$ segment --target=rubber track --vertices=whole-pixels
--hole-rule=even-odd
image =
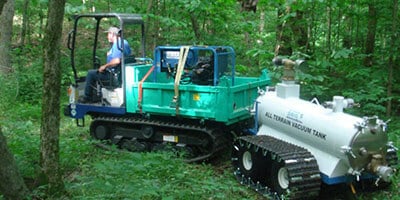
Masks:
[[[319,168],[313,155],[305,149],[272,137],[263,135],[264,136],[245,136],[238,138],[237,144],[241,146],[248,145],[247,148],[256,151],[262,150],[263,156],[270,154],[272,158],[275,158],[278,162],[282,160],[285,162],[285,166],[288,170],[289,177],[290,199],[304,199],[302,198],[310,199],[315,198],[319,193],[321,184]],[[266,186],[252,180],[248,177],[246,177],[240,172],[239,167],[236,167],[235,176],[241,184],[247,185],[264,196],[271,197],[274,199],[285,199],[285,196],[280,196],[274,191]]]
[[[215,131],[212,129],[202,126],[191,124],[186,124],[178,123],[170,121],[166,121],[154,119],[149,119],[133,117],[113,117],[102,116],[98,117],[94,117],[92,123],[102,122],[111,123],[127,124],[144,125],[152,126],[169,128],[176,129],[191,131],[195,131],[197,133],[201,133],[209,136],[213,143],[211,151],[202,155],[197,156],[197,157],[186,160],[188,162],[196,162],[204,160],[209,158],[213,156],[217,152],[218,152],[224,148],[224,144],[221,144],[224,139],[224,134],[221,132]]]

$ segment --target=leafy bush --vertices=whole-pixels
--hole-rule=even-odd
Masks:
[[[2,126],[2,130],[7,139],[8,145],[15,157],[17,164],[22,175],[30,178],[35,177],[35,173],[38,169],[39,161],[39,155],[40,131],[39,127],[40,117],[40,106],[36,105],[35,106],[24,104],[18,105],[13,105],[12,109],[9,108],[2,111],[5,113],[0,113],[0,123]],[[7,116],[7,118],[3,117],[1,116]]]
[[[103,198],[121,199],[206,199],[210,198],[217,199],[237,198],[238,192],[246,193],[246,189],[238,185],[230,173],[223,174],[222,176],[215,173],[211,167],[207,165],[198,165],[188,164],[179,159],[175,158],[170,153],[129,153],[113,152],[107,151],[101,156],[97,156],[86,165],[82,165],[80,173],[70,178],[71,182],[67,184],[67,189],[70,195],[75,198],[84,199],[105,199]]]
[[[43,62],[41,56],[41,47],[39,46],[27,46],[23,49],[19,48],[14,49],[13,54],[14,63],[13,66],[13,73],[7,75],[7,81],[9,86],[5,92],[9,94],[8,97],[15,97],[11,99],[14,101],[32,104],[32,105],[40,103],[42,99],[42,80],[43,68],[42,70]]]

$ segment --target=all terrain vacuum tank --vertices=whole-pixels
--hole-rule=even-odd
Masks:
[[[343,113],[343,109],[352,106],[353,102],[351,99],[345,99],[340,96],[335,96],[331,102],[327,102],[324,106],[320,105],[317,100],[310,101],[305,101],[299,98],[300,85],[294,83],[290,72],[285,74],[290,76],[284,77],[282,83],[278,84],[275,91],[267,91],[259,96],[257,100],[258,111],[257,117],[260,127],[257,135],[267,135],[272,136],[307,149],[316,157],[324,182],[333,183],[342,182],[346,175],[351,174],[358,177],[362,175],[362,172],[367,171],[382,178],[387,182],[394,171],[387,164],[385,159],[387,150],[388,142],[386,131],[386,124],[381,120],[376,117],[367,117],[361,118],[349,114]],[[294,64],[293,61],[288,60],[289,64]]]

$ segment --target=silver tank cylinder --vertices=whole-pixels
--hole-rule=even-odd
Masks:
[[[316,157],[321,171],[329,177],[343,176],[348,173],[356,175],[367,169],[371,159],[371,155],[378,154],[385,156],[388,139],[385,130],[385,124],[380,120],[376,118],[362,118],[347,114],[342,112],[343,108],[343,99],[339,97],[335,97],[333,104],[341,104],[335,105],[331,108],[326,108],[316,103],[302,100],[298,98],[299,90],[299,86],[294,84],[286,84],[282,83],[277,85],[277,90],[272,92],[266,92],[257,99],[258,105],[258,120],[261,125],[257,134],[266,135],[270,135],[275,137],[306,148]],[[385,165],[383,160],[381,166]]]

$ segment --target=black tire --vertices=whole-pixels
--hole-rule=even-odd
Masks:
[[[236,150],[238,147],[236,159],[237,157],[237,162],[236,164],[241,172],[245,177],[249,177],[254,181],[259,181],[262,183],[266,182],[264,178],[266,174],[266,158],[262,155],[261,150],[260,150],[256,152],[251,144],[250,148],[246,145],[240,146],[241,145],[237,145],[233,148]]]
[[[90,129],[90,133],[93,138],[99,140],[106,140],[110,139],[111,133],[110,127],[105,124],[93,123],[92,122]]]
[[[287,189],[290,189],[290,184],[288,171],[283,162],[279,162],[275,160],[273,160],[271,164],[272,164],[270,174],[270,178],[269,182],[272,189],[280,195],[285,195],[287,191]]]

